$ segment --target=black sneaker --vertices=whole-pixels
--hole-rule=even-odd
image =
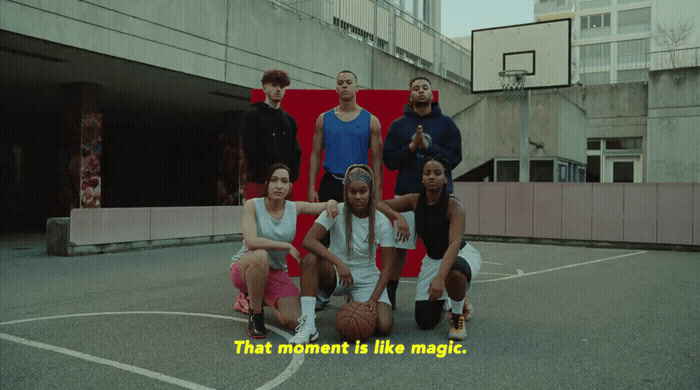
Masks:
[[[252,310],[249,314],[249,318],[248,331],[249,336],[256,339],[265,338],[267,333],[264,322],[264,312],[262,310],[258,313],[253,313]]]

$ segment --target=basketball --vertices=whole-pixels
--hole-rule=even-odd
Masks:
[[[341,337],[346,341],[352,342],[357,340],[364,341],[368,339],[373,334],[376,323],[376,316],[365,303],[355,302],[350,302],[342,306],[338,312],[335,319],[335,325]]]

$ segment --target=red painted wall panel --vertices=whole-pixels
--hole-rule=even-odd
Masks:
[[[302,151],[302,158],[299,178],[293,187],[292,199],[297,201],[306,200],[308,177],[309,160],[312,148],[314,128],[318,115],[338,105],[338,96],[335,90],[297,90],[291,89],[286,92],[281,107],[295,118],[298,126],[298,136]],[[401,116],[409,94],[408,90],[360,90],[357,99],[358,104],[377,117],[381,123],[382,131],[382,139],[384,139],[391,122]],[[419,242],[417,250],[408,252],[406,264],[403,272],[403,276],[417,276],[420,269],[420,261],[425,253],[424,247]],[[297,226],[297,236],[293,244],[304,254],[301,244],[305,235],[315,220],[313,216],[300,216]],[[392,198],[396,177],[396,171],[392,172],[383,167],[383,199]],[[292,258],[288,256],[288,263],[290,275],[295,276],[300,274],[300,269]],[[261,89],[254,89],[252,93],[251,102],[263,101],[265,96]],[[316,189],[323,174],[322,166],[316,181]],[[438,92],[434,90],[434,99],[438,99]]]

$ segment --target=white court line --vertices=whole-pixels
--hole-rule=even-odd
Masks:
[[[515,276],[512,274],[502,273],[484,272],[479,272],[479,275],[493,275],[510,276]]]
[[[507,280],[525,276],[529,276],[549,272],[586,265],[587,265],[610,260],[647,253],[647,251],[641,251],[639,252],[629,253],[606,258],[588,261],[580,263],[571,264],[559,267],[526,273],[519,269],[517,271],[517,275],[509,274],[500,274],[485,272],[480,272],[479,274],[507,275],[501,278],[498,278],[482,280],[473,280],[472,283],[481,283],[497,281]],[[417,279],[413,280],[406,280],[402,279],[401,282],[417,284]]]
[[[205,386],[179,379],[145,369],[105,359],[55,346],[0,333],[0,338],[7,340],[34,347],[49,350],[96,363],[103,364],[190,389],[211,389]],[[68,318],[108,315],[131,315],[135,314],[148,315],[177,315],[203,317],[232,320],[247,323],[247,319],[243,319],[227,316],[201,313],[155,311],[129,311],[127,312],[113,312],[83,313],[42,317],[1,322],[0,326],[29,322]],[[269,390],[281,384],[294,374],[300,368],[304,361],[304,354],[293,354],[291,363],[276,377],[262,385],[256,390]],[[290,334],[273,326],[266,325],[266,328],[275,332],[287,340],[291,338]]]
[[[629,253],[610,257],[606,258],[588,261],[580,263],[571,264],[559,267],[525,273],[520,270],[517,275],[512,275],[501,278],[482,280],[475,280],[471,283],[482,283],[512,279],[520,277],[535,275],[570,268],[586,265],[617,259],[625,257],[633,256],[643,254],[648,252],[646,251],[638,251],[640,252]]]
[[[91,362],[101,364],[133,373],[144,376],[164,382],[176,385],[187,389],[204,390],[214,390],[214,389],[201,385],[142,368],[99,357],[94,356],[64,348],[26,339],[9,335],[4,333],[0,333],[0,338],[9,341],[66,355]]]
[[[502,266],[504,264],[500,263],[493,262],[487,261],[482,261],[482,263],[486,264],[490,264]]]

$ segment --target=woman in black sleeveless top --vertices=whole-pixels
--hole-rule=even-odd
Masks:
[[[466,293],[473,277],[477,274],[481,264],[481,255],[470,245],[464,242],[465,224],[465,212],[459,201],[447,193],[447,176],[448,162],[440,157],[429,156],[424,159],[422,181],[424,190],[419,194],[409,194],[378,203],[377,208],[398,223],[399,239],[405,239],[408,235],[408,226],[400,212],[415,211],[416,234],[423,241],[427,254],[422,261],[416,293],[415,317],[420,329],[432,329],[440,322],[444,308],[451,311],[449,339],[460,340],[466,339],[466,330],[464,324],[470,313],[466,300]]]

